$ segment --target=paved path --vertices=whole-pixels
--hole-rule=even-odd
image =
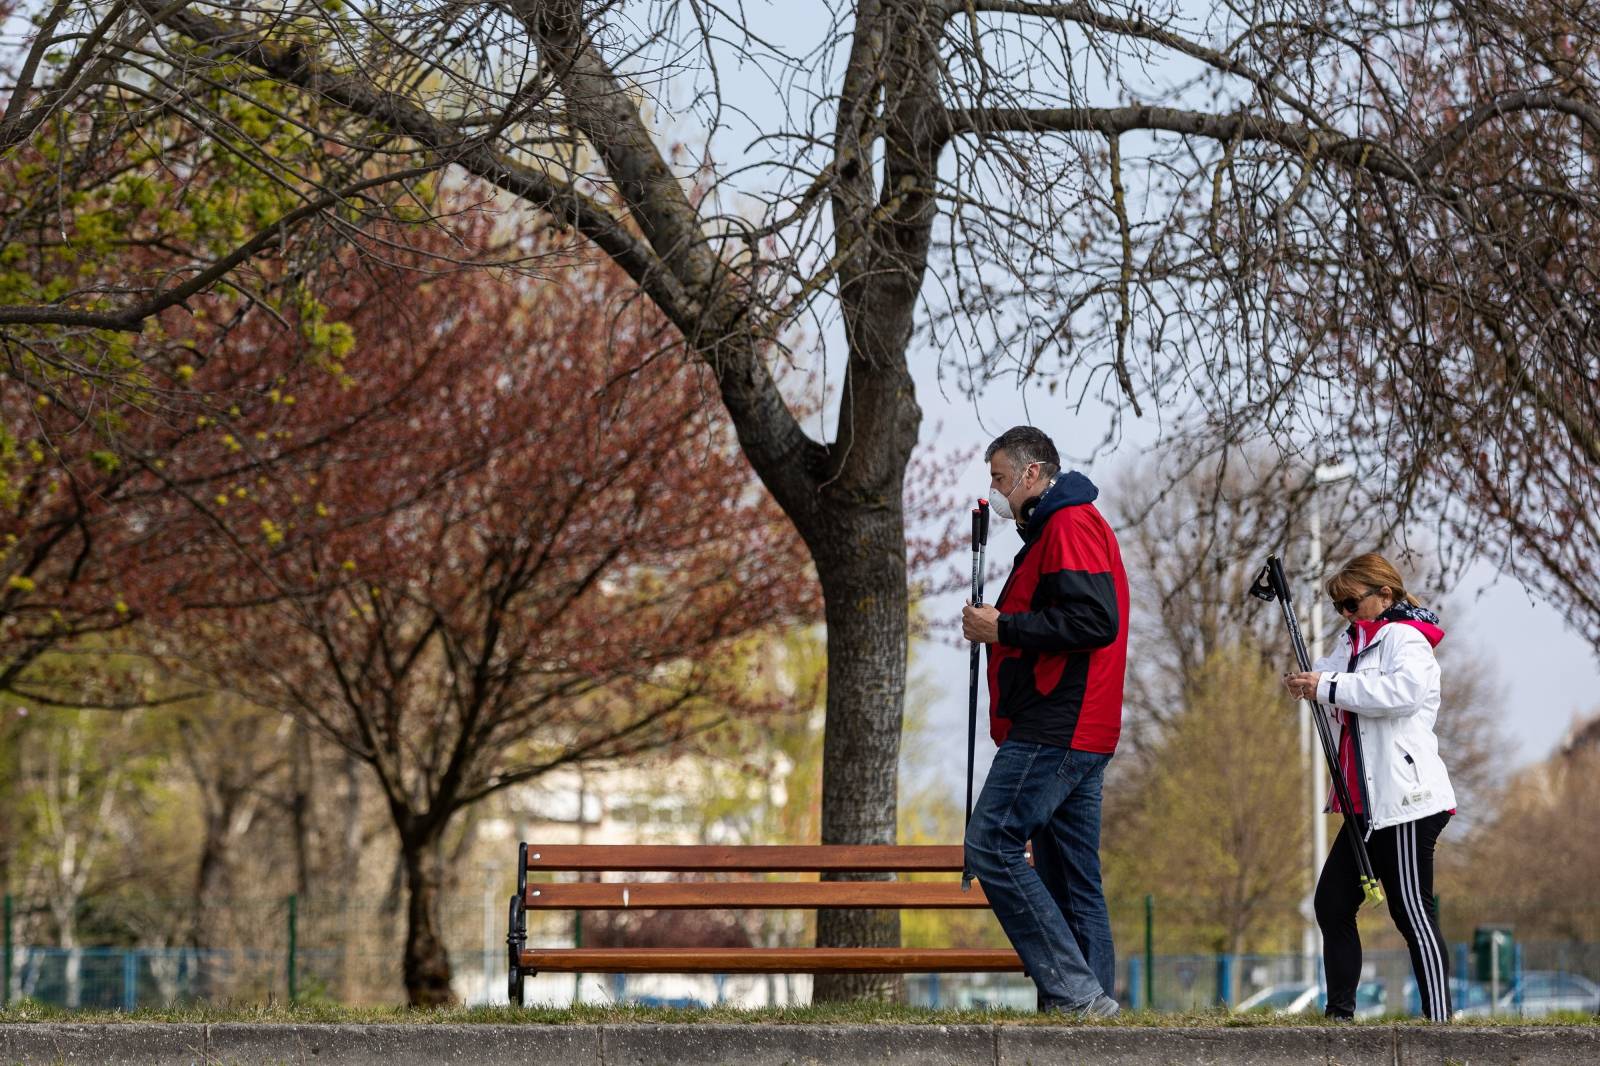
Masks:
[[[1383,1026],[1280,1028],[1154,1028],[1023,1025],[782,1025],[730,1024],[504,1025],[70,1024],[0,1024],[0,1064],[15,1066],[480,1066],[547,1064],[554,1066],[914,1066],[1014,1066],[1052,1064],[1079,1066],[1520,1066],[1595,1066],[1600,1063],[1600,1027],[1467,1027]]]

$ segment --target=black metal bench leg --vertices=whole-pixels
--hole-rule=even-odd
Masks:
[[[507,942],[508,946],[508,994],[510,1005],[523,1006],[524,971],[519,962],[526,943],[525,913],[522,896],[513,896],[510,901]]]
[[[525,907],[527,872],[527,844],[519,842],[518,855],[517,891],[510,901],[508,920],[508,996],[510,1004],[519,1007],[523,1005],[525,972],[521,965],[521,954],[526,944],[526,916]]]

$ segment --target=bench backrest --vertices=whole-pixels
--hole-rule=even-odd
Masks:
[[[821,907],[935,909],[985,908],[989,905],[979,886],[972,884],[965,891],[959,881],[826,880],[812,881],[649,881],[564,883],[526,880],[529,872],[674,873],[812,873],[833,875],[903,873],[961,873],[963,866],[961,846],[872,846],[784,845],[726,846],[659,845],[524,845],[520,846],[519,894],[528,909],[808,909]]]
[[[520,845],[518,893],[511,898],[508,973],[510,1002],[521,1004],[525,977],[538,973],[710,973],[715,974],[1021,972],[1021,959],[1009,948],[788,947],[584,947],[527,948],[526,911],[651,909],[985,908],[989,905],[979,885],[955,880],[905,882],[885,879],[895,873],[958,873],[963,869],[961,846],[742,846]],[[746,875],[732,880],[641,880],[570,883],[527,879],[529,873],[661,873]],[[764,880],[759,876],[772,873],[831,875],[831,880]]]

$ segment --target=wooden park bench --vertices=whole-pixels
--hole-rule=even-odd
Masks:
[[[524,978],[537,973],[691,973],[714,974],[1021,972],[1022,964],[1013,950],[940,948],[709,948],[690,945],[667,948],[527,948],[528,910],[685,910],[846,908],[911,909],[988,908],[988,902],[976,882],[964,892],[959,881],[679,880],[564,882],[528,879],[529,871],[544,873],[739,875],[961,872],[961,846],[706,846],[532,845],[520,844],[517,893],[511,898],[509,920],[509,993],[512,1004],[522,1004]]]

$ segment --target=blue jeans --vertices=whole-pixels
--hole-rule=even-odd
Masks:
[[[966,868],[981,884],[994,912],[1039,990],[1039,1009],[1075,1009],[1089,1004],[1101,991],[1109,995],[1114,985],[1115,956],[1098,855],[1103,774],[1111,756],[1031,743],[1006,741],[998,750],[972,814],[965,838]],[[1032,840],[1035,865],[1026,863],[1025,846]]]

